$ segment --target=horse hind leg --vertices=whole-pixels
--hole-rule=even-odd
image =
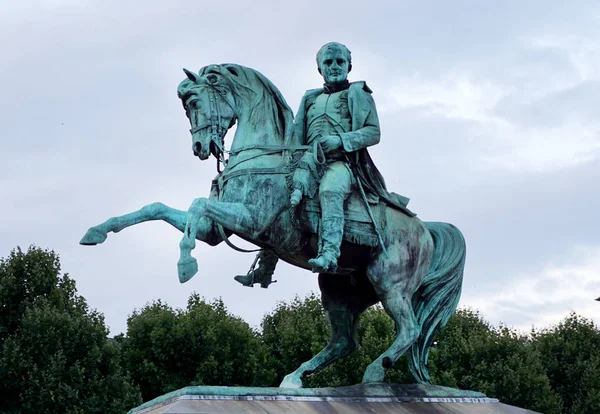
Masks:
[[[360,277],[356,275],[353,280],[339,275],[325,274],[319,274],[319,283],[322,294],[322,301],[331,329],[331,336],[328,345],[311,359],[303,364],[293,372],[284,377],[280,387],[285,388],[300,388],[304,385],[302,381],[304,376],[316,373],[337,360],[350,354],[357,348],[356,329],[360,315],[370,306],[378,301],[376,294],[365,276]]]
[[[413,310],[410,297],[405,297],[406,292],[402,292],[400,288],[389,291],[382,301],[385,310],[395,322],[396,330],[396,338],[390,347],[367,367],[363,376],[363,383],[383,382],[386,370],[392,367],[395,363],[408,349],[417,339],[420,333],[420,328]]]

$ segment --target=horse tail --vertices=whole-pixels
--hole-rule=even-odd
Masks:
[[[409,349],[407,353],[408,364],[411,373],[418,383],[427,384],[431,382],[427,364],[430,349],[436,331],[445,326],[451,316],[455,313],[461,293],[466,253],[466,245],[462,234],[456,227],[448,223],[426,222],[425,225],[432,236],[434,244],[434,251],[431,266],[421,286],[413,296],[412,301],[413,307],[421,332],[418,338]]]

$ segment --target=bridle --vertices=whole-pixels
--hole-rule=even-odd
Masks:
[[[235,106],[225,97],[226,93],[224,89],[219,89],[214,85],[217,81],[217,77],[213,75],[208,75],[209,97],[209,107],[210,115],[208,125],[202,125],[191,128],[189,133],[193,134],[210,127],[210,141],[214,144],[218,151],[218,154],[214,154],[217,159],[217,172],[221,174],[221,164],[226,166],[227,162],[224,155],[225,154],[230,152],[224,149],[224,138],[229,128],[221,125],[221,114],[219,110],[219,106],[217,100],[217,95],[235,112]]]

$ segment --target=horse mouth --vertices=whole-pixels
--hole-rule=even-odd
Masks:
[[[208,151],[201,151],[200,153],[196,154],[199,159],[201,160],[205,160],[209,158],[210,154]]]
[[[210,155],[210,151],[206,150],[206,146],[204,148],[200,142],[195,142],[193,146],[193,152],[194,156],[196,156],[201,160],[206,160]],[[212,148],[212,144],[211,142],[211,146]]]

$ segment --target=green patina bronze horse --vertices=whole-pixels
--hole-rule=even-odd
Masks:
[[[183,232],[178,272],[181,283],[190,279],[198,270],[197,261],[190,255],[197,239],[214,247],[234,234],[262,248],[272,250],[281,260],[306,269],[312,269],[307,261],[317,255],[316,227],[310,225],[310,199],[295,207],[290,204],[290,176],[294,170],[298,156],[309,150],[292,134],[293,114],[279,90],[258,71],[234,64],[204,66],[197,75],[185,70],[187,77],[178,87],[178,93],[190,121],[194,154],[204,161],[212,154],[226,165],[213,182],[210,197],[195,199],[188,211],[177,210],[160,203],[151,204],[133,213],[111,218],[100,225],[90,228],[80,243],[88,246],[104,242],[108,234],[145,221],[163,220]],[[380,302],[395,322],[397,337],[389,348],[367,367],[363,377],[364,383],[384,381],[385,370],[393,365],[407,351],[410,371],[418,383],[430,383],[427,360],[435,331],[444,325],[455,311],[460,297],[466,249],[462,235],[456,227],[446,223],[424,222],[382,202],[372,205],[372,213],[368,216],[362,198],[353,194],[347,202],[357,208],[348,208],[346,232],[336,273],[319,273],[322,302],[331,326],[331,339],[324,349],[284,379],[280,387],[301,387],[303,376],[317,371],[355,350],[358,344],[355,337],[358,318],[368,307]],[[229,153],[229,158],[225,162],[224,135],[236,122],[237,128]]]

